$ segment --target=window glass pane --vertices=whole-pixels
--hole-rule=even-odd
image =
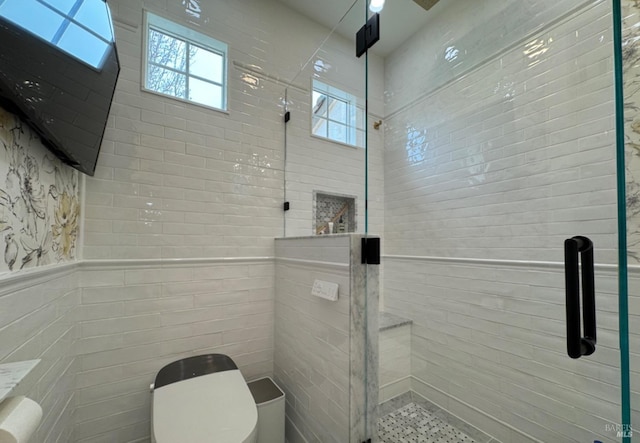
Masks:
[[[189,100],[216,108],[223,109],[223,100],[222,87],[190,77],[189,82]]]
[[[312,127],[311,131],[313,135],[322,136],[330,140],[355,146],[364,146],[364,133],[362,129],[364,125],[364,110],[356,106],[357,98],[342,90],[313,79],[312,84]]]
[[[333,140],[345,143],[347,142],[347,126],[333,122],[329,122],[328,133],[328,137]]]
[[[75,57],[94,67],[99,68],[101,67],[106,52],[110,50],[110,45],[94,35],[74,24],[71,22],[58,43],[58,46]]]
[[[107,41],[112,41],[113,39],[112,32],[109,20],[109,14],[107,11],[107,6],[105,2],[101,0],[84,0],[84,1],[76,14],[75,14],[74,19],[91,30],[99,35]]]
[[[223,83],[223,57],[219,54],[210,51],[196,46],[192,46],[190,52],[189,74],[193,74],[218,83]]]
[[[312,126],[312,134],[323,137],[327,138],[327,120],[318,117],[314,117],[313,119]]]
[[[68,14],[71,9],[76,2],[76,0],[42,0],[46,3],[52,6],[64,14]]]
[[[53,38],[65,20],[65,18],[42,4],[34,0],[5,0],[0,7],[0,15],[19,26],[44,39],[51,42]]]
[[[222,110],[226,110],[226,76],[225,69],[227,53],[227,45],[191,29],[150,13],[146,13],[147,25],[148,54],[147,59],[147,89],[182,98],[186,100]]]
[[[148,39],[148,60],[154,63],[176,69],[184,72],[186,69],[186,43],[182,41],[152,29],[150,29]]]
[[[329,107],[329,115],[330,119],[338,121],[347,124],[347,103],[343,101],[334,98],[330,98]]]
[[[160,67],[152,65],[148,66],[147,79],[147,88],[161,93],[181,98],[185,98],[186,86],[186,75]]]
[[[321,116],[326,117],[327,115],[327,106],[328,97],[320,92],[313,90],[312,104],[313,114],[317,116]]]

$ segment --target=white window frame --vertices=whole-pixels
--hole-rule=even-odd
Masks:
[[[352,147],[364,148],[364,135],[363,122],[359,122],[358,115],[358,105],[357,98],[353,95],[333,86],[318,80],[312,78],[311,91],[311,107],[310,128],[311,136],[336,143]],[[347,111],[346,121],[343,122],[329,119],[329,111],[327,108],[327,116],[316,116],[314,112],[313,93],[316,92],[320,93],[332,98],[346,103]],[[329,122],[334,122],[346,127],[346,141],[334,139],[330,137],[328,132]],[[326,121],[327,129],[327,135],[325,136],[314,133],[314,117]],[[362,133],[362,137],[358,137],[358,132]]]
[[[228,63],[228,45],[216,39],[157,15],[148,11],[144,11],[144,18],[142,71],[141,90],[187,103],[227,113],[228,111],[228,83],[227,79]],[[191,74],[187,62],[187,70],[184,72],[187,79],[187,92],[188,90],[188,82],[190,77],[220,86],[222,90],[222,102],[220,108],[173,95],[160,92],[147,87],[147,74],[149,62],[148,45],[149,29],[153,29],[187,43],[221,55],[223,60],[222,75],[223,73],[222,83],[214,82],[210,80]]]

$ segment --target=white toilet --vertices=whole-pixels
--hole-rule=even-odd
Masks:
[[[162,443],[255,443],[257,439],[257,424],[258,416],[256,404],[242,375],[231,358],[222,354],[209,354],[182,359],[167,365],[158,372],[153,387],[151,413],[151,442]]]

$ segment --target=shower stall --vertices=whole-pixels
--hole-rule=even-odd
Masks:
[[[639,31],[640,5],[635,1],[564,0],[498,1],[388,1],[379,17],[379,40],[362,57],[356,57],[355,38],[357,31],[375,33],[366,23],[374,16],[366,0],[355,0],[336,13],[332,30],[282,83],[285,166],[283,238],[276,242],[276,374],[287,391],[287,426],[290,441],[365,442],[445,441],[578,443],[640,441],[640,397],[640,155]],[[308,314],[312,326],[328,329],[311,333],[325,345],[327,354],[309,364],[278,348],[278,339],[306,329],[280,329],[279,309]],[[281,293],[300,293],[316,279],[341,281],[350,300],[314,323],[314,314],[326,306],[302,297],[279,299]],[[366,239],[381,237],[381,264],[359,261]],[[388,43],[400,28],[411,29],[405,41]],[[330,424],[340,431],[322,433]],[[282,338],[292,350],[295,342]]]

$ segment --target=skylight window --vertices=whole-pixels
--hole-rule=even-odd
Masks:
[[[104,0],[0,0],[0,16],[46,41],[79,60],[99,70],[102,66],[114,39],[109,10]]]

